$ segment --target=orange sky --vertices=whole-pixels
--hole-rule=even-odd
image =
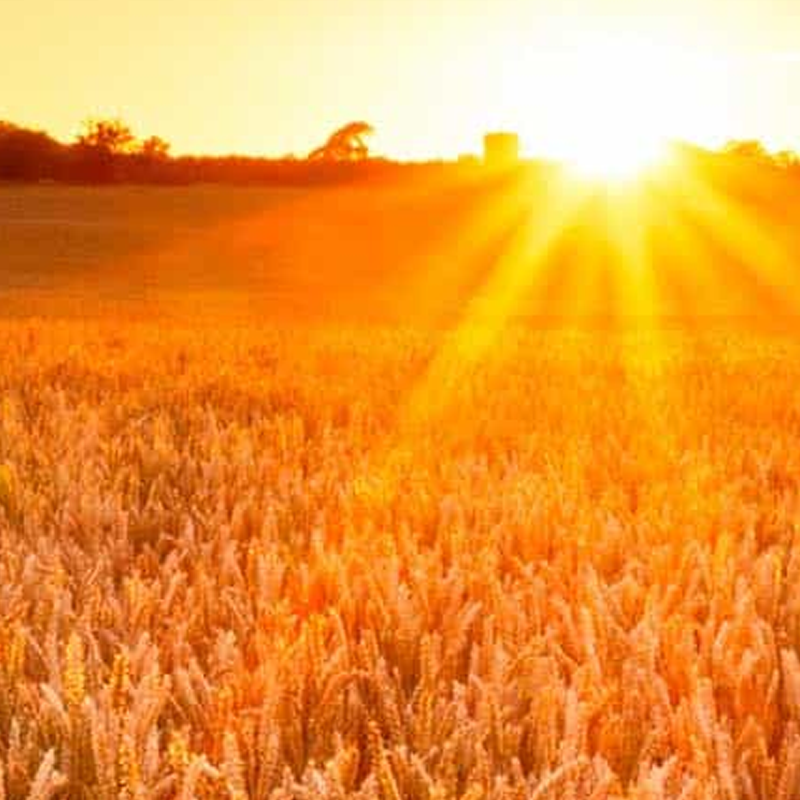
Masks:
[[[498,126],[519,130],[529,153],[556,154],[564,140],[589,135],[593,126],[613,115],[614,125],[644,119],[665,134],[713,144],[734,137],[760,137],[775,147],[800,146],[800,4],[795,0],[419,0],[141,0],[110,3],[105,0],[0,0],[0,117],[40,126],[68,139],[88,115],[121,115],[141,134],[157,133],[171,140],[178,152],[306,153],[338,123],[354,118],[370,120],[378,129],[375,148],[396,157],[424,157],[478,150],[481,132]]]

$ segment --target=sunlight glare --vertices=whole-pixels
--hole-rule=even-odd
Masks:
[[[576,42],[567,50],[547,60],[553,99],[547,104],[551,110],[548,126],[553,137],[553,141],[539,141],[542,146],[584,178],[608,180],[625,180],[637,177],[644,171],[661,164],[665,156],[670,131],[681,108],[692,104],[687,94],[686,65],[678,54],[663,51],[651,44],[641,41],[599,40]],[[542,121],[531,119],[526,127],[531,131],[530,137],[533,141]]]
[[[596,136],[594,141],[586,143],[565,156],[566,163],[581,178],[618,182],[638,178],[649,169],[661,163],[665,152],[665,143],[657,139],[631,135],[622,137],[614,132],[607,136],[603,135]]]

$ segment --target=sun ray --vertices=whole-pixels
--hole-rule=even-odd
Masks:
[[[621,323],[637,327],[656,327],[660,324],[661,309],[658,302],[649,238],[652,213],[650,199],[644,186],[639,185],[628,190],[616,191],[611,187],[604,196],[605,223],[607,227],[612,260],[611,268],[613,273],[617,299],[614,311]]]
[[[731,192],[717,190],[710,181],[698,176],[692,168],[685,165],[680,168],[678,180],[682,183],[681,200],[686,208],[727,251],[726,270],[725,276],[720,276],[720,282],[750,278],[750,286],[759,292],[758,307],[751,305],[750,312],[796,316],[800,311],[800,276],[788,249],[775,229],[763,218],[757,219],[734,199]]]
[[[499,334],[544,277],[547,258],[557,240],[586,198],[585,190],[563,176],[551,182],[546,199],[534,212],[529,209],[523,222],[482,287],[467,303],[459,326],[446,339],[423,377],[412,390],[406,406],[406,418],[413,422],[436,415],[444,409],[456,390],[463,375],[474,365],[490,354]]]
[[[711,320],[742,312],[741,301],[730,281],[724,279],[716,263],[715,255],[708,241],[708,233],[701,221],[696,220],[685,207],[681,192],[677,190],[673,180],[660,179],[650,185],[657,211],[654,221],[655,246],[660,268],[660,293],[671,321],[696,327],[702,318],[706,325]]]
[[[413,299],[413,307],[408,311],[416,318],[435,322],[443,314],[446,319],[463,317],[463,306],[480,289],[497,262],[513,244],[528,221],[532,206],[546,206],[549,198],[544,190],[552,178],[551,170],[546,168],[523,171],[501,178],[497,185],[472,187],[479,197],[468,213],[451,226],[446,219],[443,223],[444,231],[437,246],[424,251],[409,267],[412,280],[407,292]],[[449,299],[449,308],[442,309],[443,299]]]
[[[610,310],[613,329],[623,343],[619,357],[622,376],[618,390],[628,406],[639,436],[653,432],[648,436],[666,461],[668,453],[674,452],[676,445],[668,421],[672,388],[669,378],[672,348],[665,324],[665,306],[656,277],[657,266],[654,256],[653,225],[661,210],[648,184],[642,182],[634,186],[622,188],[610,187],[604,195],[603,223],[607,231],[609,250],[609,272],[613,279],[614,307]]]

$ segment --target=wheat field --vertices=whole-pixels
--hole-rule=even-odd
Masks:
[[[800,345],[788,338],[747,335],[550,333],[510,327],[481,359],[465,360],[457,334],[391,326],[364,328],[325,324],[210,327],[173,323],[28,319],[0,324],[0,798],[159,798],[452,800],[456,799],[792,800],[800,794],[800,492]]]

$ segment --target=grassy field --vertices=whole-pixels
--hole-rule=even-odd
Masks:
[[[0,275],[0,293],[19,310],[45,308],[44,314],[64,314],[71,297],[78,312],[103,313],[103,304],[115,314],[122,307],[161,314],[212,307],[239,314],[280,315],[282,311],[316,315],[334,312],[359,316],[370,300],[375,306],[374,320],[389,315],[398,290],[406,306],[415,288],[412,281],[438,243],[463,223],[479,200],[458,186],[436,187],[429,193],[425,186],[352,187],[310,190],[233,187],[69,187],[47,185],[26,187],[0,186],[0,244],[3,260]]]
[[[213,186],[175,187],[0,186],[0,314],[55,316],[122,315],[227,318],[242,321],[331,319],[335,321],[452,326],[471,314],[479,297],[514,293],[503,309],[490,308],[488,316],[573,327],[599,320],[611,328],[642,315],[661,325],[695,321],[706,327],[730,320],[795,329],[800,318],[800,290],[793,266],[799,258],[800,192],[781,183],[771,187],[769,198],[729,190],[692,194],[683,184],[650,185],[622,200],[606,188],[573,190],[556,174],[491,180],[485,178],[431,179],[311,190]]]
[[[453,275],[451,303],[495,256],[488,249],[465,278],[430,254],[453,252],[452,233],[483,206],[468,193],[345,190],[323,195],[224,189],[37,189],[1,189],[0,450],[0,798],[348,800],[796,800],[800,794],[800,342],[792,335],[729,329],[543,330],[514,322],[501,327],[463,312],[460,326],[412,324],[415,302],[440,321],[418,290]],[[519,272],[491,285],[504,313]],[[463,235],[480,239],[477,223]]]

